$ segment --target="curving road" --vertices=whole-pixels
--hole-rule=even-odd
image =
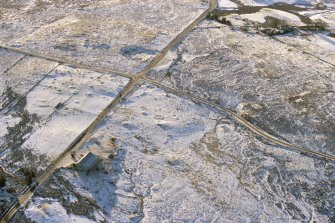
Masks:
[[[7,223],[15,214],[22,204],[23,206],[33,195],[35,190],[53,174],[58,168],[62,167],[62,162],[64,159],[69,157],[71,152],[80,148],[92,135],[94,130],[98,125],[122,100],[127,98],[142,82],[147,82],[172,93],[175,94],[187,97],[196,102],[204,104],[214,108],[220,111],[228,114],[237,121],[255,134],[273,144],[305,154],[311,155],[320,158],[335,161],[335,156],[301,147],[279,139],[254,125],[249,122],[232,110],[207,101],[201,98],[192,96],[184,92],[164,85],[155,80],[150,79],[146,76],[166,55],[173,48],[189,34],[213,9],[217,8],[217,0],[211,0],[209,8],[205,11],[170,42],[150,63],[143,71],[134,75],[121,73],[111,70],[102,69],[98,67],[90,66],[74,62],[76,61],[65,61],[58,59],[36,54],[22,50],[10,47],[0,46],[2,48],[10,50],[27,55],[44,59],[85,69],[102,73],[109,72],[125,77],[130,78],[130,82],[125,87],[122,91],[97,117],[64,151],[51,165],[42,176],[38,177],[34,183],[24,191],[17,201],[13,203],[10,207],[1,217],[0,223]]]

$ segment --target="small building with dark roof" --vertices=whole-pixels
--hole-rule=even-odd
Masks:
[[[88,152],[87,154],[82,157],[79,161],[74,164],[75,168],[79,170],[88,171],[93,169],[97,167],[99,160],[99,159],[96,155],[91,152]]]

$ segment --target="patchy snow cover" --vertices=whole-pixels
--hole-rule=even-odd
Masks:
[[[48,2],[44,1],[40,2],[27,0],[29,7],[24,7],[20,4],[7,3],[6,16],[0,18],[0,43],[46,55],[63,59],[69,61],[82,62],[96,66],[116,70],[127,73],[134,73],[139,72],[178,34],[208,8],[209,0],[168,0],[140,1],[136,0],[122,1],[83,1],[79,0],[71,1]]]
[[[18,90],[22,95],[24,87],[29,93],[21,100],[26,100],[26,104],[23,109],[28,113],[36,115],[39,119],[40,125],[36,126],[30,140],[26,142],[25,147],[35,150],[39,153],[44,153],[48,152],[53,155],[57,155],[94,120],[97,115],[112,101],[121,90],[126,83],[126,79],[107,74],[102,74],[85,70],[72,68],[64,66],[59,66],[47,75],[31,91],[28,86],[32,87],[28,82],[36,76],[41,77],[41,74],[38,75],[23,71],[15,67],[9,71],[12,77],[11,82],[11,87],[15,90],[20,87],[14,83],[19,83],[19,76],[25,76],[26,84],[22,89]],[[14,127],[2,121],[4,130],[10,127]],[[14,114],[16,120],[18,120],[18,114],[13,112],[12,117]],[[34,66],[29,66],[32,71]],[[39,68],[37,71],[43,72]],[[15,77],[16,81],[12,81]],[[60,145],[59,140],[62,142]]]
[[[29,126],[27,114],[26,107],[26,95],[37,86],[40,81],[53,69],[59,64],[50,61],[14,53],[7,53],[10,51],[3,51],[4,53],[0,55],[2,61],[7,63],[3,66],[7,68],[6,73],[1,75],[0,82],[0,122],[2,135],[0,133],[0,151],[4,150],[3,146],[12,139],[9,135],[13,135],[24,134],[24,128]],[[11,133],[7,132],[9,128],[12,128]],[[17,125],[22,127],[16,129]],[[12,66],[7,67],[8,63]],[[14,58],[13,55],[17,55]]]
[[[0,83],[0,89],[4,88],[3,87],[4,82],[2,81],[3,79],[3,73],[10,68],[19,60],[23,57],[24,57],[23,55],[13,52],[4,49],[0,49],[0,78],[1,76]],[[2,91],[0,91],[1,92],[2,94]],[[0,95],[1,97],[1,94]]]
[[[82,216],[79,216],[71,214],[67,214],[67,212],[65,208],[58,202],[52,199],[42,198],[36,198],[27,208],[25,211],[26,216],[32,220],[37,223],[58,223],[62,222],[71,223],[92,223],[97,222]]]
[[[240,1],[243,5],[258,6],[263,6],[272,5],[278,3],[282,3],[298,5],[314,5],[321,2],[326,3],[331,3],[332,0],[240,0],[239,3]]]
[[[292,36],[284,35],[276,36],[279,40],[284,42],[290,45],[297,47],[297,48],[315,56],[331,64],[335,65],[335,38],[327,35],[323,33],[317,33],[309,35],[303,37],[299,36]]]
[[[21,60],[16,63],[11,69],[10,68],[5,76],[4,74],[3,80],[6,81],[6,87],[10,87],[12,91],[13,91],[21,96],[23,96],[31,89],[43,79],[45,75],[46,75],[56,67],[58,63],[43,59],[34,57],[26,56]]]
[[[129,79],[106,73],[104,74],[66,66],[61,65],[57,67],[29,90],[27,95],[23,96],[13,96],[19,101],[4,107],[9,107],[8,114],[0,119],[2,125],[0,139],[0,165],[5,166],[7,171],[18,176],[21,180],[19,184],[13,184],[18,193],[25,183],[25,178],[19,170],[27,169],[33,171],[38,177],[42,170],[46,169],[54,159],[60,155],[97,117],[101,111],[109,105],[121,91],[127,83]],[[27,72],[26,80],[31,80],[31,73]],[[14,68],[9,71],[14,77],[16,69]],[[18,75],[24,76],[24,72]]]
[[[335,7],[331,7],[324,10],[315,10],[303,11],[299,13],[310,18],[311,20],[316,21],[321,21],[327,24],[327,29],[329,29],[335,31]]]
[[[243,14],[238,16],[242,18],[243,19],[249,19],[249,20],[261,23],[265,23],[266,22],[265,18],[268,17],[272,17],[285,21],[289,24],[297,26],[301,26],[305,25],[300,19],[299,17],[290,13],[279,10],[267,8],[263,8],[265,9],[261,9],[259,12],[251,14]],[[233,16],[234,16],[234,14],[230,15]],[[229,15],[228,18],[230,17]]]
[[[334,164],[264,143],[224,114],[148,84],[143,84],[125,101],[108,115],[79,153],[87,150],[96,152],[101,161],[100,170],[87,172],[66,168],[59,170],[39,188],[32,201],[21,210],[25,217],[35,222],[155,222],[297,222],[325,222],[334,220]],[[239,114],[275,135],[308,147],[333,153],[333,124],[335,105],[329,102],[334,101],[334,69],[332,65],[334,38],[321,33],[301,37],[283,36],[278,38],[314,55],[305,55],[293,48],[256,34],[246,34],[216,23],[203,22],[200,29],[196,29],[173,51],[169,52],[152,73],[153,77],[171,86],[236,110]],[[38,2],[47,10],[41,10],[34,0],[15,7],[9,1],[4,14],[0,15],[1,22],[0,42],[40,53],[50,53],[54,56],[100,66],[134,72],[140,71],[172,38],[208,6],[207,1],[190,0],[178,1],[160,1],[156,4],[145,4],[141,1],[64,1],[57,6],[54,1]],[[1,165],[21,177],[20,167],[43,170],[94,121],[98,114],[111,102],[127,83],[128,79],[66,66],[38,58],[34,58],[0,49],[0,106],[1,110],[0,125]],[[268,15],[298,26],[304,24],[294,14],[272,9],[263,9],[258,13],[241,15],[240,18],[263,23]],[[311,12],[308,16],[313,20],[321,19],[332,27],[334,19],[330,12]],[[244,4],[265,5],[278,3],[278,0],[241,0]],[[238,7],[233,1],[220,0],[218,6],[226,9]],[[283,1],[298,4],[317,4],[314,0]],[[15,189],[23,187],[22,182],[11,182]],[[17,214],[12,222],[22,222]],[[205,29],[212,24],[216,29]],[[329,63],[320,62],[316,56]],[[23,99],[18,103],[14,103],[17,98]],[[69,163],[69,156],[62,163]],[[2,199],[13,199],[6,195]],[[57,7],[66,8],[62,12]]]
[[[41,83],[37,89],[32,92],[32,95],[28,95],[28,102],[27,109],[32,113],[36,113],[44,117],[40,125],[22,147],[33,149],[36,153],[48,154],[48,156],[56,157],[78,136],[92,123],[97,116],[116,96],[126,84],[127,79],[106,74],[104,75],[98,73],[72,69],[65,67],[61,67],[56,73],[45,79],[47,81]],[[61,104],[59,111],[53,112],[58,104]],[[49,94],[54,92],[54,96]],[[44,114],[46,110],[48,115]],[[46,104],[50,107],[45,107]],[[41,96],[43,99],[41,102]]]
[[[0,109],[3,110],[5,106],[23,96],[40,81],[42,80],[45,75],[58,65],[58,63],[52,62],[47,60],[26,56],[20,54],[12,53],[0,49],[0,89]],[[2,70],[7,72],[5,74],[1,74]]]
[[[0,145],[1,145],[6,142],[5,141],[4,137],[8,134],[8,127],[12,127],[16,125],[20,122],[21,118],[17,117],[13,117],[12,115],[5,115],[0,117]]]
[[[221,8],[230,8],[235,9],[233,8],[238,8],[237,4],[233,2],[230,0],[218,0],[218,7]]]
[[[82,149],[98,148],[102,152],[108,151],[115,155],[102,159],[103,169],[99,171],[79,172],[73,169],[63,169],[54,174],[37,192],[34,199],[40,199],[39,196],[58,200],[70,213],[85,200],[91,200],[93,209],[81,214],[87,217],[99,212],[105,222],[192,222],[196,221],[203,222],[298,222],[310,220],[324,223],[330,218],[335,200],[330,180],[335,173],[332,164],[264,143],[226,116],[206,107],[169,93],[151,85],[144,84],[115,111],[108,115]],[[59,197],[71,198],[76,197],[77,203],[60,201]],[[41,207],[30,201],[29,208],[41,212]],[[324,200],[325,206],[321,207],[316,204],[316,200]],[[117,139],[111,144],[111,138]],[[25,209],[26,217],[30,217]]]
[[[23,145],[24,148],[32,149],[34,153],[41,154],[46,154],[50,157],[54,158],[61,154],[71,143],[73,141],[93,122],[97,115],[98,114],[92,114],[81,112],[62,112],[51,118],[51,120],[47,124],[40,127],[33,132],[29,138]],[[45,168],[45,166],[41,168]]]
[[[253,122],[260,127],[293,143],[309,148],[334,154],[335,142],[333,135],[334,129],[333,121],[335,117],[333,100],[335,96],[333,92],[334,86],[334,66],[291,46],[282,43],[272,38],[256,34],[251,34],[231,29],[231,27],[211,21],[205,21],[200,25],[209,27],[221,25],[220,29],[196,29],[173,51],[182,52],[170,68],[165,72],[166,76],[162,83],[232,109]],[[182,61],[183,55],[194,54],[194,59],[190,61]]]
[[[102,75],[102,74],[90,71],[80,69],[76,69],[65,66],[59,66],[52,72],[45,77],[37,87],[27,95],[27,105],[26,107],[28,112],[36,114],[41,117],[45,117],[51,114],[55,109],[58,104],[63,104],[70,98],[71,98],[79,92],[89,86],[89,84]]]

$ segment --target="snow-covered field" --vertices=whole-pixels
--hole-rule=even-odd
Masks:
[[[63,169],[54,174],[50,180],[38,190],[35,196],[21,214],[37,222],[75,222],[74,219],[86,216],[88,222],[98,222],[100,218],[105,222],[163,222],[167,221],[192,222],[196,219],[200,222],[292,222],[310,221],[326,222],[328,218],[326,212],[322,214],[321,209],[334,206],[334,196],[330,181],[332,177],[329,172],[333,165],[320,160],[300,155],[294,152],[263,143],[227,116],[205,106],[197,104],[150,85],[143,85],[114,112],[111,112],[82,149],[89,150],[94,148],[102,153],[116,154],[111,158],[101,158],[103,170],[98,171],[82,172],[71,169]],[[115,145],[109,144],[111,138],[116,138]],[[79,217],[78,206],[85,210]],[[324,204],[315,204],[319,199],[324,201]],[[88,201],[93,204],[89,207],[84,206]],[[64,206],[68,212],[64,214]],[[317,186],[324,184],[322,189]]]
[[[3,82],[1,107],[0,158],[0,165],[12,174],[24,179],[20,171],[24,168],[31,168],[37,176],[41,174],[50,164],[54,160],[94,121],[104,108],[108,106],[121,91],[128,82],[127,78],[119,77],[109,73],[101,73],[69,67],[45,60],[25,57],[4,73],[1,82]],[[8,185],[17,189],[25,185],[22,181],[18,186],[13,180],[8,180]],[[8,54],[1,54],[6,58]]]
[[[248,20],[255,22],[261,23],[265,23],[266,21],[266,17],[271,17],[284,21],[288,24],[295,26],[301,26],[305,25],[300,19],[299,17],[290,13],[274,9],[267,8],[263,8],[265,9],[262,9],[258,12],[250,14],[243,14],[238,16],[238,19],[241,19],[242,21],[247,19]],[[231,14],[233,15],[227,16],[228,19],[232,19],[237,15]]]
[[[238,2],[241,4],[251,6],[267,6],[275,4],[282,3],[296,5],[305,6],[316,5],[321,3],[332,6],[335,5],[335,2],[332,0],[239,0]],[[233,3],[237,1],[229,0],[218,0],[220,8],[221,7],[233,7],[230,5],[235,4]]]
[[[335,40],[334,25],[335,5],[332,0],[211,0],[153,0],[105,0],[101,1],[31,0],[10,1],[0,0],[0,218],[5,213],[14,214],[9,223],[36,223],[151,222],[318,222],[333,223],[335,219]],[[18,199],[23,206],[14,206]],[[6,212],[11,206],[13,211]]]
[[[43,1],[25,0],[26,5],[8,1],[1,1],[5,5],[0,9],[5,14],[1,17],[0,36],[0,43],[5,45],[27,50],[40,54],[64,59],[74,62],[83,62],[89,65],[108,68],[127,73],[134,73],[139,72],[178,34],[208,7],[208,1],[194,0],[157,0],[150,2],[133,0],[129,1],[110,0],[106,1],[83,1],[79,0],[71,1]]]
[[[175,51],[179,52],[174,59],[173,65],[160,74],[169,74],[163,79],[163,83],[182,90],[224,106],[231,108],[260,126],[276,133],[287,140],[307,147],[325,151],[334,154],[335,141],[333,136],[334,128],[333,121],[335,117],[334,104],[334,66],[320,60],[297,49],[264,36],[244,33],[239,31],[231,31],[230,27],[210,21],[206,21],[200,26],[205,27],[219,26],[219,29],[197,29],[186,38]]]

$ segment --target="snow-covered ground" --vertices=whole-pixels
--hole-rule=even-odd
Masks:
[[[108,1],[83,1],[79,0],[73,1],[42,1],[26,0],[26,5],[13,2],[1,1],[5,4],[0,9],[4,10],[4,15],[1,19],[0,34],[0,44],[17,47],[41,54],[77,62],[82,62],[95,66],[108,68],[127,73],[135,73],[140,71],[179,33],[208,8],[209,1],[193,0],[157,0],[149,2],[133,0],[129,1],[112,0]]]
[[[221,27],[214,29],[197,29],[188,36],[174,51],[176,52],[173,65],[160,74],[167,74],[162,82],[173,87],[232,109],[258,125],[294,143],[317,150],[324,151],[334,154],[335,141],[333,136],[334,128],[333,121],[335,117],[334,108],[334,83],[330,80],[334,80],[334,66],[318,59],[295,48],[277,41],[266,36],[241,32],[213,21],[204,21],[200,27]],[[328,49],[324,48],[327,54]]]
[[[98,171],[82,172],[71,169],[63,169],[54,174],[50,180],[40,188],[33,199],[21,213],[21,219],[28,218],[37,222],[70,221],[74,218],[87,218],[87,222],[98,222],[102,219],[106,222],[191,222],[195,220],[201,222],[294,222],[309,221],[326,222],[330,213],[321,211],[333,207],[335,199],[330,181],[334,174],[334,165],[274,146],[263,143],[227,116],[205,106],[197,104],[150,85],[143,85],[114,112],[111,112],[82,149],[94,148],[103,152],[109,152],[116,155],[108,158],[101,158],[103,169]],[[116,139],[113,145],[109,144],[111,137]],[[81,207],[84,211],[80,214],[76,207]],[[92,203],[90,207],[84,206],[88,201]],[[315,203],[321,199],[323,204]],[[64,206],[68,212],[64,214]],[[13,219],[19,221],[19,217]]]
[[[0,165],[10,173],[22,180],[25,180],[20,171],[24,168],[32,169],[38,177],[50,164],[54,160],[96,119],[103,109],[107,107],[120,92],[128,82],[127,78],[119,77],[109,73],[100,73],[66,66],[38,58],[17,56],[14,65],[3,74],[1,79],[2,87],[0,91],[2,93],[0,106],[1,110],[0,127]],[[9,179],[7,183],[15,188],[16,194],[24,185],[24,181],[17,185]],[[10,54],[1,54],[5,58],[10,57]]]
[[[226,20],[231,24],[234,29],[237,29],[251,33],[263,32],[267,35],[273,35],[273,37],[291,46],[301,50],[322,60],[334,65],[335,56],[335,36],[334,32],[335,20],[335,10],[334,6],[328,4],[324,1],[322,2],[328,6],[322,5],[316,6],[314,3],[310,6],[305,8],[300,5],[286,5],[290,1],[282,1],[286,4],[279,5],[261,6],[256,7],[252,6],[239,6],[239,8],[234,11],[229,12],[227,8],[219,9],[217,12],[218,19],[222,21]]]
[[[207,14],[210,0],[157,0],[153,1],[121,0],[92,1],[88,0],[30,0],[10,1],[0,0],[0,95],[0,214],[25,191],[28,203],[21,207],[10,222],[56,222],[242,222],[334,222],[335,134],[335,58],[334,7],[332,0],[240,0],[211,1],[219,7]],[[76,169],[89,151],[100,160],[97,166],[86,171]],[[300,152],[305,149],[323,153],[311,155]],[[157,66],[143,70],[152,60]],[[38,186],[35,191],[30,185]],[[28,191],[33,192],[31,200]]]
[[[335,5],[333,6],[323,10],[314,10],[304,11],[300,12],[301,14],[310,18],[311,20],[316,21],[321,21],[327,24],[327,28],[333,31],[335,31],[335,12],[334,14],[335,9]]]
[[[274,9],[267,8],[263,8],[265,9],[262,9],[258,12],[251,14],[246,14],[238,15],[239,19],[243,20],[247,19],[251,21],[261,23],[265,23],[266,21],[266,17],[271,17],[284,21],[288,24],[295,26],[301,26],[305,25],[300,19],[299,17],[290,13]],[[237,16],[233,14],[226,17],[229,19],[230,21],[235,16]]]
[[[111,74],[102,74],[81,69],[76,69],[64,66],[59,66],[47,75],[24,97],[26,104],[23,109],[29,114],[36,115],[39,123],[35,125],[31,131],[25,135],[26,140],[22,146],[26,149],[30,149],[40,154],[46,154],[50,157],[56,157],[82,132],[92,123],[97,116],[116,96],[120,92],[127,82],[126,78],[117,77]],[[8,115],[13,117],[13,114]],[[18,118],[13,118],[14,121]],[[3,123],[4,127],[7,124]],[[10,125],[12,123],[7,121]]]
[[[237,1],[244,5],[253,6],[267,6],[280,3],[290,4],[303,6],[307,6],[316,5],[320,3],[322,3],[328,5],[333,5],[335,4],[333,0],[241,0]],[[226,0],[224,1],[228,1],[230,0]],[[231,0],[229,1],[232,2]]]
[[[269,6],[274,4],[278,4],[282,3],[295,5],[306,6],[317,5],[315,4],[321,3],[328,4],[333,3],[332,0],[241,0],[237,1],[231,0],[218,0],[218,6],[221,8],[236,8],[237,6],[236,2],[243,5],[248,6]]]
[[[309,35],[304,37],[305,38],[301,38],[301,36],[288,36],[284,35],[275,37],[282,41],[286,43],[296,47],[321,59],[331,64],[335,65],[335,37],[332,37],[328,35],[320,33],[316,33],[316,34]]]
[[[27,208],[26,212],[25,212],[27,217],[33,221],[37,223],[57,223],[61,222],[74,223],[90,223],[97,222],[81,216],[71,214],[67,214],[67,210],[58,202],[52,199],[47,199],[39,198],[34,201],[34,204]],[[99,220],[99,218],[96,219]]]
[[[238,8],[238,5],[235,3],[229,0],[218,0],[218,7],[221,8],[229,8],[234,9]]]

